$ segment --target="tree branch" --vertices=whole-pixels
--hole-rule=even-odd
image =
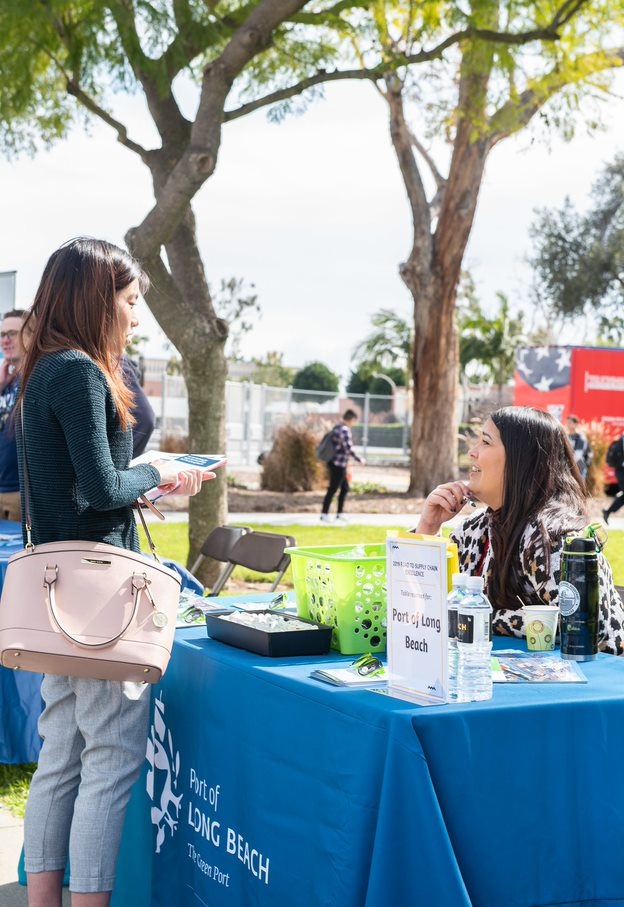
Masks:
[[[522,45],[536,40],[555,41],[559,40],[558,28],[574,14],[570,12],[564,17],[558,13],[552,23],[544,28],[513,34],[469,27],[453,34],[428,51],[423,50],[409,54],[395,54],[392,59],[383,61],[369,69],[339,70],[329,72],[322,70],[290,86],[280,89],[230,111],[224,112],[223,121],[227,122],[248,114],[256,110],[300,94],[304,91],[319,84],[335,81],[353,79],[361,79],[376,80],[382,78],[390,69],[395,70],[405,66],[428,62],[442,57],[445,51],[463,41],[476,38],[495,43],[502,43],[508,45]],[[574,3],[574,12],[589,0],[566,0],[565,7]]]
[[[406,122],[403,105],[402,86],[396,75],[391,73],[385,79],[387,90],[385,96],[390,112],[390,135],[396,153],[412,215],[413,231],[413,247],[410,260],[416,255],[430,261],[432,249],[431,214],[420,172],[413,152],[410,132]]]
[[[163,144],[181,144],[188,140],[190,124],[182,114],[172,93],[168,67],[172,64],[166,53],[157,60],[153,60],[146,56],[141,45],[131,5],[123,2],[111,2],[109,8],[115,22],[124,51],[137,81],[142,86],[149,109]]]
[[[129,138],[126,126],[111,115],[103,108],[80,87],[74,77],[66,77],[67,91],[73,97],[86,109],[105,123],[114,129],[117,133],[118,141],[127,148],[135,153],[147,164],[149,152],[142,146]]]
[[[172,235],[183,218],[189,202],[214,170],[220,145],[225,101],[235,78],[251,60],[269,46],[275,28],[304,5],[308,0],[260,0],[244,23],[236,31],[220,55],[208,65],[204,71],[199,107],[189,141],[182,156],[172,169],[166,182],[157,196],[157,202],[138,228],[129,231],[128,237],[140,258],[153,258]]]
[[[568,85],[586,78],[591,74],[619,67],[624,65],[624,46],[600,53],[589,54],[576,60],[578,71],[578,78],[571,77],[570,67],[556,68],[540,79],[533,82],[531,87],[522,92],[518,98],[507,100],[489,119],[488,137],[491,147],[503,139],[525,127],[536,113],[558,92]]]
[[[436,183],[437,188],[439,191],[443,190],[446,184],[446,178],[441,175],[432,157],[417,138],[411,129],[407,127],[408,134],[410,141],[427,164],[431,172]]]

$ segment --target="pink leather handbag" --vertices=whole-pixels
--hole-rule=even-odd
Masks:
[[[0,602],[0,662],[3,667],[36,672],[122,681],[157,682],[165,671],[173,643],[181,582],[178,574],[160,563],[140,507],[139,511],[155,560],[141,554],[104,543],[84,541],[65,541],[33,545],[30,541],[30,523],[27,468],[25,463],[24,474],[27,546],[9,559]]]

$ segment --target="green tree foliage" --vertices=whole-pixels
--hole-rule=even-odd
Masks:
[[[581,113],[590,127],[599,119],[600,99],[609,100],[610,74],[624,63],[622,43],[624,0],[584,0],[559,2],[496,0],[401,5],[377,0],[373,4],[375,35],[389,65],[377,85],[389,108],[390,134],[407,195],[412,232],[411,250],[398,270],[412,296],[414,307],[414,342],[412,362],[413,424],[410,492],[423,495],[457,472],[455,408],[459,349],[455,315],[458,283],[488,157],[499,142],[534,123],[538,134],[557,129],[569,138],[573,133],[576,114]],[[412,66],[393,65],[422,47],[444,49]],[[445,44],[459,30],[465,34],[460,43]],[[368,47],[364,38],[357,46],[366,61]]]
[[[310,390],[334,393],[338,393],[339,387],[339,377],[324,364],[320,362],[316,361],[307,364],[294,374],[293,383],[293,388],[297,389]]]
[[[292,385],[296,369],[283,365],[283,353],[275,351],[269,351],[262,357],[252,359],[255,369],[251,377],[254,382],[275,387],[287,387]]]
[[[356,345],[353,355],[357,366],[357,373],[363,380],[377,372],[389,374],[397,384],[405,385],[411,366],[411,357],[413,341],[413,326],[396,312],[387,308],[382,308],[371,316],[372,331],[365,339]],[[403,373],[400,381],[394,375]]]
[[[368,0],[258,0],[248,4],[225,0],[1,0],[0,11],[0,147],[7,154],[28,153],[67,135],[72,126],[95,117],[108,125],[124,147],[150,170],[155,204],[126,235],[128,245],[153,277],[148,302],[162,330],[180,353],[189,401],[189,445],[195,450],[222,450],[225,444],[224,397],[228,324],[215,307],[198,247],[192,200],[216,169],[224,125],[266,106],[277,120],[314,99],[329,80],[366,79],[379,86],[390,106],[391,133],[408,194],[413,226],[412,252],[400,271],[414,298],[415,336],[412,368],[415,412],[411,491],[415,493],[448,476],[456,448],[453,420],[457,350],[454,320],[455,291],[487,155],[497,142],[523,126],[564,88],[567,107],[549,111],[549,121],[569,123],[568,109],[577,107],[589,78],[594,92],[602,88],[600,73],[621,64],[623,55],[618,45],[624,0],[470,0],[465,4],[436,0],[413,4]],[[226,520],[226,481],[221,475],[190,503],[190,557],[192,561],[209,528]],[[403,91],[437,133],[448,135],[453,147],[448,176],[444,178],[420,140],[406,127]],[[158,139],[142,145],[116,101],[116,93],[141,93]],[[413,153],[415,147],[430,170],[437,188],[430,204]],[[195,103],[179,104],[180,83],[196,89]],[[408,83],[411,66],[418,67],[418,76]]]
[[[609,342],[621,342],[624,327],[620,313],[624,298],[624,154],[620,153],[604,168],[593,186],[590,205],[585,213],[578,211],[568,197],[560,209],[539,209],[530,230],[534,251],[530,259],[534,269],[534,287],[537,300],[545,310],[556,316],[579,316],[595,310],[599,316],[598,337]]]
[[[508,298],[500,291],[496,295],[498,305],[494,315],[490,316],[484,311],[476,297],[470,297],[458,311],[459,342],[460,350],[460,370],[469,380],[490,381],[500,389],[513,377],[515,366],[515,350],[528,342],[524,327],[524,315],[521,310],[515,315],[511,314]]]
[[[0,151],[9,156],[34,152],[68,135],[72,128],[95,118],[106,124],[120,143],[150,171],[155,202],[139,224],[128,229],[125,241],[153,278],[147,302],[165,334],[178,351],[188,393],[190,449],[219,451],[225,447],[224,393],[227,368],[225,353],[231,311],[222,311],[210,291],[197,240],[192,200],[217,167],[223,125],[273,101],[262,93],[289,84],[292,96],[301,93],[300,80],[334,60],[341,40],[326,30],[332,4],[319,4],[304,21],[299,18],[308,0],[255,0],[248,4],[227,0],[214,3],[201,0],[1,0],[0,15]],[[226,476],[220,475],[189,502],[190,558],[191,562],[209,530],[226,520]],[[155,141],[141,143],[119,95],[140,94],[152,122]],[[114,185],[116,173],[98,173]],[[210,581],[208,565],[203,580]]]

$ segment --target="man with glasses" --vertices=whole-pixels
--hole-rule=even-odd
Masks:
[[[3,314],[0,326],[0,345],[3,357],[0,361],[0,518],[15,521],[21,521],[21,510],[15,432],[15,426],[11,418],[19,391],[19,369],[22,360],[23,352],[20,336],[23,318],[26,313],[20,310],[13,310]]]

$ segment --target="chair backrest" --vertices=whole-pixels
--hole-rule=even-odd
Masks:
[[[236,543],[230,554],[229,561],[238,566],[243,566],[261,573],[284,572],[290,561],[290,555],[284,553],[284,548],[296,545],[294,537],[279,534],[254,531],[242,536]]]
[[[226,562],[230,560],[231,553],[239,540],[245,535],[251,531],[249,527],[241,526],[219,526],[212,530],[206,538],[200,549],[201,554],[219,561]]]

